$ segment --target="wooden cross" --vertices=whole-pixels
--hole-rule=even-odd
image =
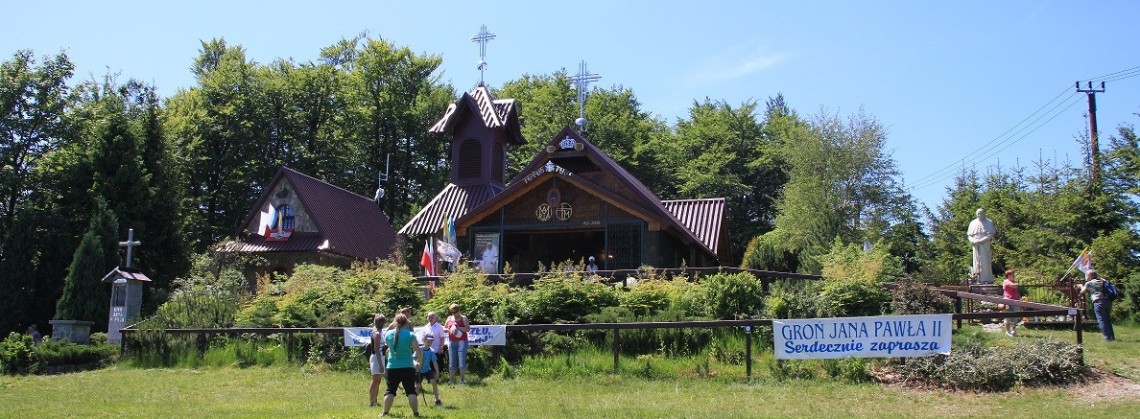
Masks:
[[[141,241],[134,240],[134,234],[133,229],[129,229],[127,241],[119,242],[119,246],[128,248],[127,249],[125,268],[130,268],[132,263],[133,255],[133,247],[141,245]]]
[[[474,42],[479,43],[480,49],[480,59],[476,66],[480,72],[480,85],[484,85],[483,77],[487,64],[485,60],[486,44],[491,40],[495,38],[495,34],[487,32],[487,25],[482,25],[479,33],[475,35],[470,39]]]

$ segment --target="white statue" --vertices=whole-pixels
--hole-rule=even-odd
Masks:
[[[976,212],[976,217],[969,225],[967,234],[973,248],[973,263],[971,271],[971,276],[977,284],[994,284],[994,275],[992,269],[992,251],[991,242],[996,233],[996,229],[992,221],[985,217],[985,209],[979,208]]]

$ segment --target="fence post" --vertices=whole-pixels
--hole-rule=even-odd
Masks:
[[[745,333],[746,377],[746,381],[751,382],[752,372],[752,325],[746,325],[744,328]]]
[[[958,296],[954,296],[954,308],[956,314],[962,314],[962,299]],[[956,324],[956,330],[960,330],[962,326],[962,317],[958,317]]]
[[[286,340],[287,360],[291,362],[293,359],[293,353],[294,341],[292,332],[286,332]]]
[[[203,357],[206,350],[207,342],[206,333],[202,332],[197,334],[197,345],[200,358],[202,355]]]
[[[126,342],[128,335],[128,331],[124,329],[125,330],[120,330],[120,357],[125,357],[127,354],[127,347]]]
[[[1083,310],[1077,308],[1076,312],[1076,316],[1074,316],[1074,326],[1076,335],[1078,355],[1079,355],[1079,361],[1081,365],[1084,365],[1083,348]]]
[[[615,374],[619,372],[620,341],[620,336],[618,328],[613,328],[613,344],[614,366],[614,372]]]

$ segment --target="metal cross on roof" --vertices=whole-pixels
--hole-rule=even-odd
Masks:
[[[578,73],[570,77],[571,87],[576,87],[579,104],[580,117],[574,122],[579,126],[579,130],[583,129],[587,121],[584,115],[584,104],[588,91],[588,87],[589,83],[600,80],[601,76],[597,74],[589,73],[586,62],[584,60],[580,62]]]
[[[476,65],[480,72],[480,85],[483,85],[483,75],[487,65],[485,60],[486,50],[486,44],[491,40],[495,38],[495,34],[487,32],[487,25],[482,25],[479,33],[471,37],[471,41],[479,43],[480,49],[480,59]]]
[[[141,245],[141,241],[134,240],[134,233],[133,229],[129,229],[127,241],[119,242],[120,247],[127,247],[126,260],[125,267],[130,268],[132,264],[133,254],[133,247]]]

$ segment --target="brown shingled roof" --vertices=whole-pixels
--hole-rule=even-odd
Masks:
[[[499,194],[503,190],[490,185],[472,185],[460,186],[450,183],[438,194],[397,233],[403,235],[418,235],[429,234],[439,231],[442,227],[443,221],[448,217],[458,218]]]
[[[719,259],[721,255],[717,253],[714,247],[700,237],[686,224],[681,222],[675,214],[664,206],[662,201],[646,186],[614,160],[574,130],[568,127],[557,134],[548,144],[557,145],[563,138],[570,137],[584,145],[584,155],[596,165],[634,192],[634,196],[621,197],[609,196],[617,203],[638,205],[632,210],[651,214],[666,226],[675,230],[687,241],[699,246],[713,256]],[[481,213],[506,204],[500,200],[507,199],[527,186],[520,179],[541,169],[551,159],[551,155],[542,149],[525,169],[519,172],[518,177],[501,193],[499,198],[490,200],[469,211],[469,214]],[[604,195],[615,195],[611,192],[582,179],[574,179],[574,183],[597,191]],[[459,223],[461,228],[469,217],[465,217]],[[719,227],[720,219],[714,223]],[[714,234],[721,234],[717,229]]]
[[[385,259],[392,254],[397,237],[385,214],[373,200],[283,166],[268,184],[265,190],[241,226],[249,225],[260,212],[270,193],[269,187],[283,178],[291,184],[306,213],[311,217],[319,232],[314,235],[297,232],[285,242],[265,242],[262,236],[239,231],[240,243],[234,243],[239,251],[265,252],[288,251],[322,251],[367,260]]]
[[[509,135],[507,137],[510,144],[525,144],[526,140],[516,128],[518,124],[511,121],[518,118],[518,108],[514,99],[494,99],[485,86],[478,86],[470,92],[464,93],[453,103],[449,105],[444,114],[428,131],[434,133],[450,133],[457,123],[462,120],[465,115],[472,113],[478,115],[487,128],[507,130]]]

